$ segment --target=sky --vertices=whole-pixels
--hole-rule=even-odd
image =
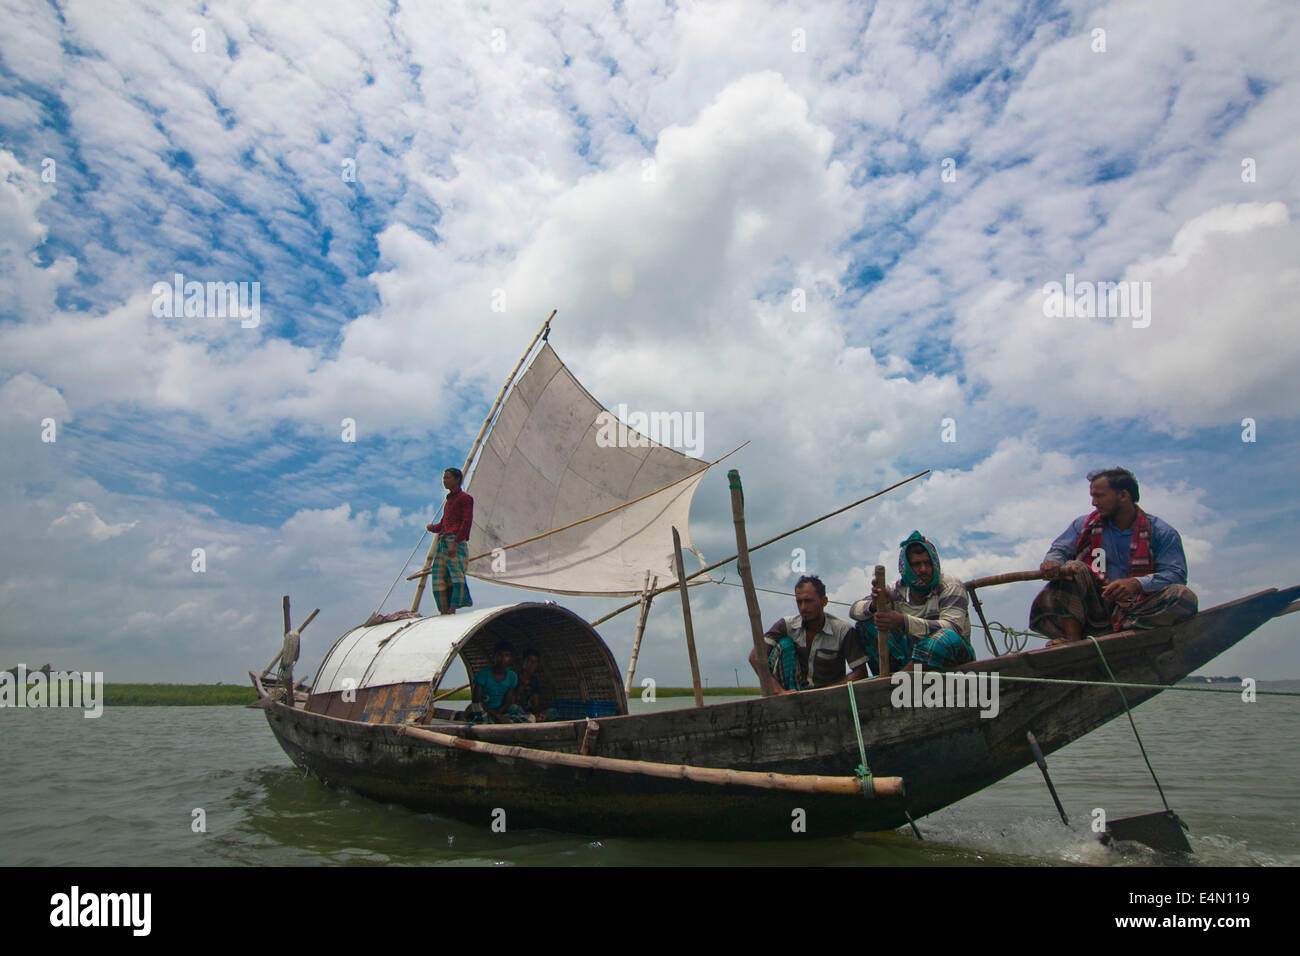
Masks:
[[[896,567],[898,544],[916,527],[937,544],[945,570],[964,578],[1037,567],[1052,539],[1090,508],[1086,472],[1119,464],[1137,473],[1143,507],[1180,530],[1201,608],[1300,580],[1295,474],[1300,452],[1295,328],[1300,315],[1300,12],[1292,3],[600,2],[409,3],[0,2],[0,530],[0,663],[102,671],[108,681],[242,682],[281,648],[280,595],[291,595],[295,621],[322,609],[304,636],[300,672],[313,672],[332,640],[376,609],[441,500],[441,469],[461,463],[505,377],[553,308],[551,346],[604,405],[702,415],[704,459],[750,443],[729,462],[744,478],[750,541],[762,540],[926,468],[930,476],[753,555],[758,586],[789,593],[800,566],[823,577],[837,602],[862,597],[873,565]],[[748,621],[740,589],[714,584],[691,591],[702,673],[712,687],[747,683]],[[1300,678],[1295,617],[1272,621],[1201,672]],[[690,682],[678,604],[671,594],[655,601],[636,673],[668,686]],[[695,495],[691,536],[709,561],[734,550],[726,474],[716,469]],[[246,294],[241,314],[190,313],[166,291],[176,282],[233,283]],[[1024,629],[1034,583],[983,592],[990,617]],[[1052,283],[1075,290],[1119,282],[1130,301],[1106,294],[1064,311],[1053,306]],[[620,665],[630,657],[634,613],[600,626]],[[529,598],[525,592],[472,581],[476,608]],[[592,619],[624,601],[567,597],[561,602]],[[762,593],[764,622],[795,612],[792,597]],[[402,581],[383,609],[408,605],[413,587]]]

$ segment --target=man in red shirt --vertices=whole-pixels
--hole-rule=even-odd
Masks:
[[[440,614],[454,614],[457,607],[473,606],[466,580],[466,567],[468,556],[467,544],[472,524],[473,498],[459,489],[464,475],[458,468],[449,468],[444,472],[443,485],[448,490],[442,519],[439,523],[426,525],[427,530],[438,535],[430,576],[433,591]]]

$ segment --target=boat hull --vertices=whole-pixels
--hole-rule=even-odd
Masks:
[[[806,775],[850,776],[859,762],[859,745],[850,705],[856,706],[870,768],[876,775],[904,777],[906,797],[862,797],[787,792],[554,765],[443,747],[402,733],[399,725],[352,722],[265,700],[269,726],[293,762],[334,785],[347,787],[372,798],[483,825],[553,829],[599,835],[656,836],[719,840],[766,840],[892,829],[965,798],[1033,762],[1025,734],[1032,731],[1046,754],[1062,747],[1124,712],[1156,695],[1160,690],[1111,688],[1097,646],[1119,682],[1168,685],[1184,678],[1300,598],[1300,587],[1266,591],[1201,613],[1180,625],[1025,652],[966,665],[958,671],[999,674],[996,716],[978,706],[896,707],[897,687],[885,679],[779,697],[599,719],[593,754],[633,761]],[[449,731],[477,740],[550,752],[579,753],[588,722],[476,726]],[[1006,680],[1018,677],[1097,681],[1090,687]]]

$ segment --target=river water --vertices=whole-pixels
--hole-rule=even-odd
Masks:
[[[0,793],[0,865],[97,866],[325,864],[472,865],[1162,865],[1172,861],[1138,846],[1119,851],[1101,846],[1088,826],[1093,807],[1123,817],[1162,809],[1126,719],[1119,718],[1047,759],[1073,827],[1062,826],[1036,767],[1027,769],[964,801],[919,821],[923,842],[908,831],[768,843],[711,843],[613,838],[535,831],[503,833],[381,803],[327,786],[295,769],[271,735],[262,712],[240,707],[113,707],[96,720],[70,710],[0,709],[0,760],[6,769]],[[1300,780],[1300,698],[1264,697],[1246,704],[1235,694],[1164,693],[1133,713],[1171,807],[1189,824],[1194,865],[1300,865],[1300,823],[1296,814]],[[688,706],[688,697],[634,703],[633,710]],[[1260,689],[1298,689],[1300,682],[1265,682]]]

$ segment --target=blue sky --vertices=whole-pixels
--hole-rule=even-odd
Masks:
[[[956,10],[943,3],[316,4],[293,12],[278,5],[7,3],[0,47],[0,403],[5,553],[0,559],[0,657],[105,672],[109,680],[235,680],[279,647],[279,594],[323,611],[302,652],[311,667],[332,638],[372,611],[421,532],[446,464],[460,464],[498,387],[547,313],[559,309],[550,343],[605,405],[703,413],[708,458],[741,443],[752,538],[766,537],[926,467],[933,478],[755,556],[763,586],[788,588],[792,547],[801,547],[840,600],[861,596],[872,564],[895,565],[896,543],[917,526],[938,543],[949,570],[968,576],[1036,566],[1050,540],[1088,506],[1085,472],[1120,462],[1138,473],[1146,507],[1180,528],[1203,607],[1300,579],[1294,482],[1298,443],[1294,332],[1298,309],[1297,12],[1286,3],[979,4]],[[152,287],[180,272],[189,280],[259,283],[260,321],[154,316]],[[1081,281],[1151,283],[1149,325],[1111,315],[1047,318],[1042,287],[1072,274]],[[696,591],[703,672],[722,684],[748,653],[741,597],[722,587]],[[1300,650],[1279,620],[1209,669],[1300,678]],[[696,496],[692,535],[707,558],[732,550],[725,477],[709,476]],[[637,672],[686,682],[676,612],[658,604]],[[994,616],[1022,627],[1034,588],[1027,584],[988,595]],[[624,662],[634,621],[624,615],[602,630]],[[518,600],[520,593],[475,583],[476,604]],[[793,603],[765,594],[764,618],[793,612]],[[615,602],[572,601],[593,618]],[[191,571],[192,549],[206,549],[207,572]],[[43,419],[57,421],[57,442],[41,441]],[[342,420],[356,421],[357,442],[341,441]],[[940,440],[943,419],[955,420],[957,441]],[[1242,442],[1244,418],[1256,421],[1256,442]]]

